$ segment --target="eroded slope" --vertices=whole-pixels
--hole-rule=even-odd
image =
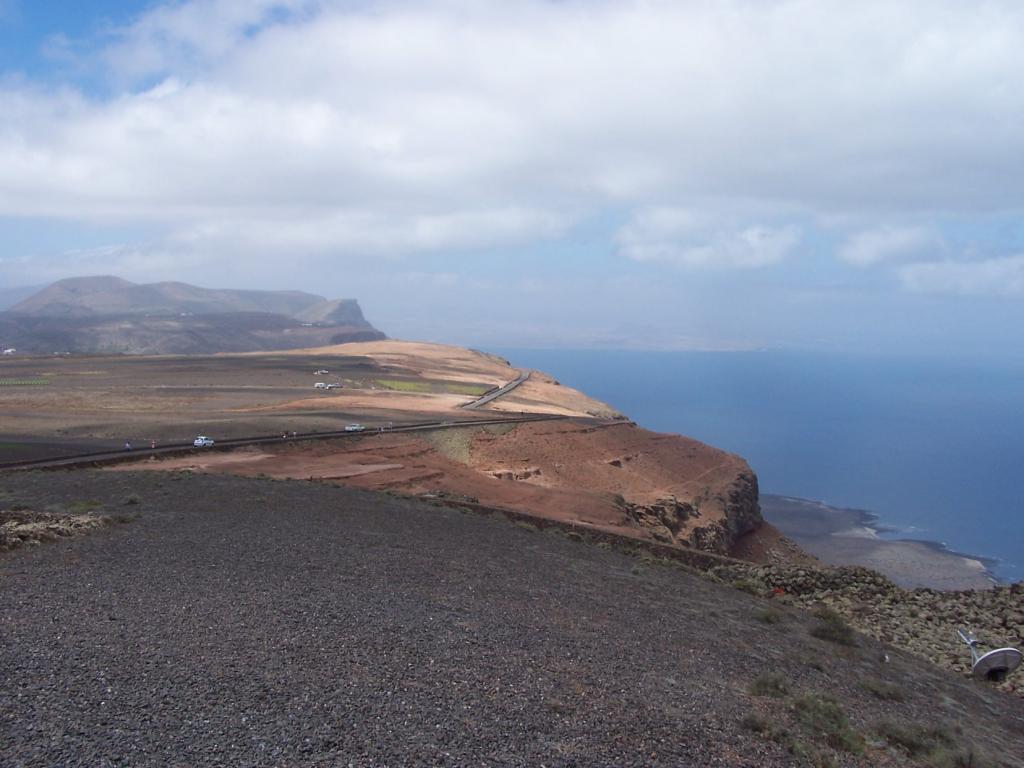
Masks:
[[[412,437],[406,434],[372,434],[358,440],[287,444],[238,452],[186,457],[151,463],[150,467],[168,470],[186,468],[246,475],[267,475],[279,478],[310,478],[368,489],[469,498],[490,506],[503,507],[637,537],[727,554],[736,538],[760,525],[756,478],[743,459],[688,438],[654,433],[626,422],[599,423],[577,419],[495,427],[459,427]]]

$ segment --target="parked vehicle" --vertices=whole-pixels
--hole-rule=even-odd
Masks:
[[[317,389],[326,390],[338,389],[342,388],[342,383],[334,383],[318,382],[313,386]]]
[[[319,369],[314,372],[314,375],[325,375],[329,373],[329,370],[325,369]]]
[[[196,447],[211,447],[216,443],[213,439],[209,437],[200,435],[196,437],[192,444]]]
[[[362,425],[357,423],[353,423],[346,426],[344,429],[347,432],[360,432],[365,431],[366,427]]]

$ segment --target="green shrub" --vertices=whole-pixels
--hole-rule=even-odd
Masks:
[[[876,725],[875,729],[876,733],[891,745],[899,748],[912,757],[919,757],[925,755],[937,746],[946,746],[953,743],[944,730],[912,724],[907,725],[893,721],[887,720]]]
[[[961,743],[961,736],[956,729],[943,725],[923,725],[915,723],[908,724],[887,720],[876,725],[875,732],[890,745],[899,749],[912,758],[923,761],[925,765],[935,768],[988,768],[994,764],[986,755],[976,750],[972,745]]]
[[[836,701],[830,698],[813,695],[806,695],[797,699],[793,704],[798,721],[809,731],[815,735],[824,739],[829,746],[855,754],[861,754],[864,748],[863,739],[850,726],[845,713]]]
[[[764,590],[761,584],[751,579],[737,579],[731,582],[732,586],[735,588],[753,595],[758,596],[762,595]]]
[[[760,621],[766,624],[777,624],[783,622],[783,614],[774,608],[767,608],[755,614],[755,617]]]
[[[816,625],[810,629],[810,633],[813,637],[846,646],[856,646],[856,635],[840,614],[830,607],[820,607],[813,613],[818,620]]]
[[[767,672],[758,676],[751,685],[751,691],[754,695],[761,696],[766,696],[774,698],[782,698],[790,692],[791,688],[788,680],[781,673]]]
[[[742,727],[754,733],[760,734],[778,744],[788,752],[814,768],[834,768],[835,764],[829,756],[818,752],[799,739],[788,729],[773,723],[756,712],[750,712],[744,716],[741,722]]]
[[[880,699],[890,701],[901,701],[905,700],[906,696],[902,688],[898,685],[874,678],[867,678],[860,681],[860,686],[865,690],[873,694]]]

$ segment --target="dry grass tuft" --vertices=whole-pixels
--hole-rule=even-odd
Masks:
[[[751,685],[751,691],[754,695],[761,696],[766,696],[774,698],[782,698],[789,694],[791,689],[789,681],[780,673],[767,672],[758,676]]]
[[[813,613],[819,622],[809,632],[813,637],[846,646],[857,646],[855,633],[838,612],[831,608],[822,606]]]

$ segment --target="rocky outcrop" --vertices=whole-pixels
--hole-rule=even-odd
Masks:
[[[537,467],[528,467],[520,470],[502,468],[489,470],[489,474],[498,479],[506,480],[523,481],[543,475],[542,469]]]
[[[338,299],[321,302],[291,315],[296,319],[306,322],[320,323],[324,325],[345,326],[372,329],[371,325],[367,322],[358,303],[355,299]]]
[[[108,516],[78,512],[63,511],[59,512],[53,511],[44,512],[20,508],[16,509],[0,509],[0,551],[35,545],[60,538],[84,534],[107,525],[112,521]]]
[[[689,541],[691,545],[703,550],[726,555],[740,537],[757,528],[763,522],[758,501],[758,482],[755,474],[749,470],[738,474],[725,490],[710,501],[720,505],[725,514],[711,525],[694,527],[689,534]],[[700,501],[702,505],[708,503],[705,499]]]
[[[971,629],[987,647],[1024,646],[1024,583],[997,586],[990,590],[942,591],[930,589],[903,590],[882,574],[863,567],[803,568],[733,564],[712,569],[711,574],[742,589],[807,608],[825,605],[834,610],[859,631],[928,659],[940,666],[968,675],[970,671],[970,657],[956,635],[957,629]],[[1002,689],[1024,695],[1024,680],[1019,673],[999,685]]]
[[[748,471],[738,473],[730,485],[719,493],[708,493],[688,501],[672,497],[661,499],[649,504],[635,503],[622,499],[620,504],[626,516],[648,531],[655,540],[726,555],[740,537],[760,526],[763,522],[758,502],[758,485],[756,475]],[[701,507],[715,507],[722,513],[702,524]]]
[[[662,499],[647,505],[629,502],[620,498],[619,503],[627,517],[649,531],[655,540],[665,543],[676,544],[681,543],[677,538],[688,520],[700,516],[697,508],[692,504],[673,497]]]

